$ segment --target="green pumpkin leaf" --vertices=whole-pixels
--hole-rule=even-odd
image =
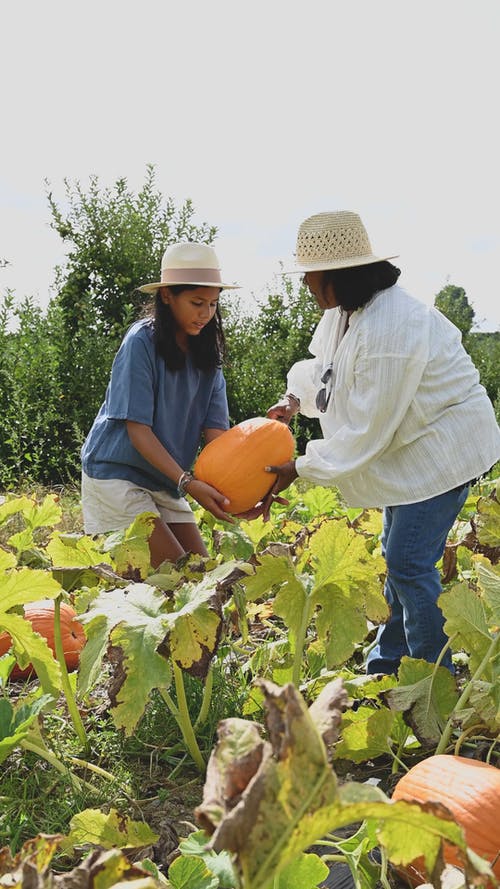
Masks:
[[[481,556],[476,556],[474,560],[474,566],[476,569],[480,586],[484,594],[486,600],[491,610],[492,619],[497,628],[500,627],[500,565],[494,565],[487,559]]]
[[[80,616],[80,620],[86,625],[87,643],[81,653],[79,682],[80,693],[85,693],[100,675],[102,658],[110,642],[116,647],[115,657],[120,663],[120,681],[114,688],[112,695],[114,704],[112,711],[116,726],[125,728],[128,735],[132,732],[143,713],[151,692],[155,688],[168,687],[170,683],[170,668],[165,658],[158,654],[157,648],[164,639],[165,633],[163,606],[166,599],[161,592],[146,584],[130,584],[123,589],[114,589],[101,592],[91,604],[88,611]]]
[[[26,568],[21,568],[0,573],[0,626],[2,626],[3,613],[14,607],[48,598],[55,599],[61,592],[61,586],[45,571]]]
[[[30,727],[44,706],[54,699],[49,695],[42,695],[33,702],[14,707],[7,698],[0,698],[0,763],[4,761],[29,733]]]
[[[15,567],[17,563],[16,556],[15,558],[14,554],[0,547],[0,575],[4,573],[8,569]]]
[[[479,594],[471,588],[466,582],[453,585],[440,595],[438,603],[445,617],[444,631],[453,641],[454,651],[462,648],[470,655],[470,667],[472,674],[478,668],[490,646],[491,640],[484,605]]]
[[[22,616],[15,613],[0,613],[0,626],[9,633],[12,639],[12,651],[21,669],[25,669],[32,664],[42,688],[46,693],[56,697],[62,686],[61,672],[59,665],[45,639],[39,633],[35,632],[30,622]]]
[[[405,720],[411,727],[418,740],[425,745],[437,744],[446,725],[449,716],[458,701],[458,696],[455,680],[448,669],[431,664],[423,660],[403,657],[398,676],[399,684],[384,696],[391,709],[403,712]]]
[[[173,861],[168,871],[169,881],[173,889],[207,889],[217,889],[220,885],[218,877],[213,874],[208,868],[204,860],[200,858],[180,856]]]
[[[142,513],[136,517],[129,527],[108,537],[105,546],[105,551],[110,553],[117,572],[122,575],[140,578],[146,578],[151,568],[151,558],[148,541],[154,527],[154,522],[157,517],[154,513]]]
[[[158,841],[159,836],[151,830],[149,826],[142,821],[135,821],[112,808],[107,814],[98,809],[87,809],[79,813],[72,818],[70,824],[70,831],[67,839],[72,846],[83,844],[97,845],[109,849],[116,847],[122,849],[140,847],[150,845]]]
[[[397,715],[384,708],[375,710],[369,707],[360,707],[355,711],[350,711],[344,714],[342,720],[342,736],[335,748],[334,759],[349,759],[356,763],[365,762],[378,756],[388,753],[391,748],[391,735]]]
[[[59,505],[57,495],[51,494],[47,494],[40,504],[33,500],[22,508],[22,514],[27,524],[32,530],[42,527],[53,527],[61,522],[62,514],[62,510]]]
[[[25,496],[4,500],[6,501],[0,504],[0,524],[2,524],[14,515],[25,512],[29,512],[33,506],[33,500]]]
[[[72,534],[54,533],[46,547],[46,551],[52,561],[53,565],[59,568],[87,568],[91,566],[98,565],[104,561],[103,554],[95,542],[89,536]]]
[[[500,547],[500,502],[489,498],[482,497],[478,500],[477,507],[476,523],[478,540],[482,545],[490,547]]]
[[[315,889],[322,884],[329,874],[329,868],[316,853],[301,853],[299,856],[282,870],[278,877],[277,883],[272,885],[279,889]]]

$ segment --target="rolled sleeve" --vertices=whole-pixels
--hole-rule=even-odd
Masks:
[[[107,394],[107,414],[110,419],[129,420],[151,426],[153,423],[155,406],[154,385],[154,363],[150,345],[144,337],[136,335],[126,337],[119,349],[113,363],[110,381]]]
[[[229,428],[229,414],[226,390],[226,383],[221,369],[216,375],[207,412],[203,426],[206,429],[212,428],[225,430]]]

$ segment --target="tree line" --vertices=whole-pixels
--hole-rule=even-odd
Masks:
[[[178,208],[157,189],[154,167],[148,165],[143,186],[134,194],[124,177],[106,188],[93,176],[87,188],[66,180],[64,211],[46,185],[52,225],[67,247],[66,262],[55,270],[55,295],[44,310],[29,296],[18,302],[10,290],[2,294],[0,301],[0,489],[7,490],[38,484],[53,486],[77,483],[80,475],[80,448],[103,399],[113,359],[126,328],[146,310],[148,297],[134,289],[140,284],[157,278],[165,245],[182,239],[212,242],[218,231],[208,223],[194,225],[194,207],[188,199]],[[306,289],[285,278],[278,291],[270,293],[256,311],[250,314],[234,294],[222,304],[227,345],[225,372],[232,423],[263,414],[284,390],[287,369],[305,355],[320,313]],[[474,312],[463,289],[449,284],[436,296],[435,305],[457,325],[500,419],[500,335],[473,332]],[[312,435],[317,434],[316,421],[296,418],[294,432],[301,448]]]

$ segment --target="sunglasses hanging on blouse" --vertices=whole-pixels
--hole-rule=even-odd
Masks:
[[[332,365],[329,365],[326,369],[321,377],[321,382],[323,383],[323,387],[317,392],[316,399],[316,406],[319,411],[325,413],[331,396],[332,380],[331,381],[332,373]]]

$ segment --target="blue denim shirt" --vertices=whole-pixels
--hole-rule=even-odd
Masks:
[[[83,446],[81,454],[83,471],[92,478],[105,479],[124,479],[151,490],[167,490],[177,496],[175,484],[143,458],[130,442],[126,427],[127,420],[148,425],[172,457],[185,469],[190,468],[196,456],[203,429],[208,428],[228,429],[229,422],[225,380],[221,368],[206,372],[197,368],[188,354],[184,368],[176,371],[169,370],[154,348],[152,321],[142,320],[132,325],[125,336],[114,360],[105,399]]]

